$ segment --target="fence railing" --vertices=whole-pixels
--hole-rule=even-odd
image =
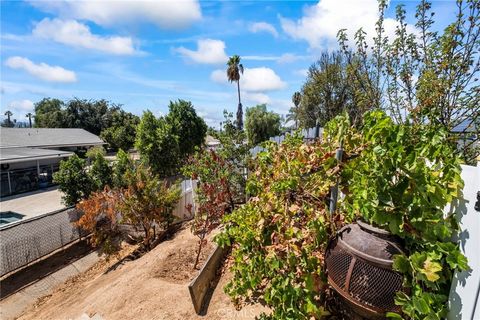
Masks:
[[[0,227],[0,277],[37,260],[83,237],[89,235],[73,224],[78,221],[82,214],[72,207],[52,212],[34,217],[29,219],[17,221]],[[196,181],[188,180],[181,181],[181,196],[173,214],[178,220],[187,220],[192,218],[195,211],[195,193]],[[187,206],[191,206],[192,210],[187,210]]]

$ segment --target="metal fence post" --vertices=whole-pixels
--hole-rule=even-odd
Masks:
[[[330,214],[333,215],[336,210],[336,208],[338,197],[339,179],[338,177],[335,186],[332,188],[331,193],[329,208]],[[343,147],[341,143],[340,146],[336,151],[336,155],[335,157],[336,159],[338,164],[340,164],[342,160],[343,154]]]

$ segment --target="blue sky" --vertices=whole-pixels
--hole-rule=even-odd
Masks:
[[[225,64],[227,57],[236,54],[241,56],[245,71],[241,84],[243,105],[247,107],[260,103],[267,103],[268,108],[285,115],[291,106],[291,95],[299,89],[305,79],[307,69],[322,51],[336,49],[335,35],[340,28],[347,28],[351,34],[361,26],[371,34],[376,20],[377,8],[376,0],[264,1],[200,1],[188,0],[166,1],[1,1],[1,115],[7,110],[13,111],[15,120],[26,121],[24,115],[33,109],[33,103],[47,96],[66,100],[76,97],[84,99],[107,99],[138,115],[148,109],[159,115],[167,113],[169,100],[184,99],[192,101],[199,114],[212,126],[218,126],[223,117],[223,110],[236,111],[236,86],[226,81]],[[433,1],[437,30],[443,29],[455,16],[455,1]],[[387,33],[392,34],[394,29],[394,6],[404,3],[408,13],[408,22],[413,25],[414,11],[417,1],[391,1],[386,20]]]

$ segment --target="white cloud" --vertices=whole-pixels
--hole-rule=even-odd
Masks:
[[[225,63],[228,59],[228,58],[225,52],[225,44],[222,40],[207,39],[197,40],[197,50],[192,50],[182,47],[174,49],[179,53],[185,58],[194,62],[204,64],[216,64]]]
[[[287,85],[272,69],[264,67],[257,68],[246,68],[243,74],[240,79],[240,84],[241,88],[245,91],[252,92],[262,92],[279,90],[285,88]],[[211,80],[217,83],[223,84],[228,82],[225,70],[214,70],[211,75]]]
[[[34,104],[31,100],[25,99],[24,100],[20,100],[12,101],[8,104],[8,106],[10,109],[17,110],[20,112],[26,112],[24,113],[32,112],[34,109]]]
[[[298,55],[291,53],[285,53],[279,56],[261,55],[251,55],[241,56],[242,60],[255,61],[275,61],[280,64],[282,64],[291,63],[296,61],[301,60],[311,59],[312,57],[308,55]]]
[[[294,70],[294,74],[299,76],[306,77],[308,76],[308,71],[310,70],[306,69],[297,69],[299,70]]]
[[[268,23],[264,22],[257,22],[250,25],[249,30],[254,33],[263,32],[267,32],[271,34],[276,38],[277,38],[279,34],[278,33],[274,26]]]
[[[64,44],[75,47],[79,47],[96,50],[119,55],[130,55],[135,53],[132,39],[129,37],[111,36],[100,36],[92,34],[88,26],[73,20],[66,20],[45,18],[36,25],[33,31],[33,35],[40,38],[49,39]]]
[[[305,58],[304,56],[300,56],[290,53],[284,53],[286,54],[282,54],[277,61],[278,63],[282,64],[291,63],[301,59]]]
[[[228,81],[227,75],[225,70],[217,69],[212,72],[210,78],[213,82],[221,84],[227,83]]]
[[[296,21],[286,18],[280,17],[281,24],[283,31],[295,39],[307,41],[311,48],[321,48],[323,47],[332,48],[337,46],[337,34],[340,29],[347,29],[347,35],[352,42],[354,33],[361,27],[367,34],[369,39],[373,37],[375,32],[375,23],[378,18],[378,4],[377,0],[321,0],[315,5],[305,7],[303,17]],[[394,33],[396,22],[393,18],[385,18],[384,23],[386,34],[392,36]],[[413,26],[408,26],[410,31],[414,30]]]
[[[247,101],[245,102],[250,102],[254,104],[270,104],[272,100],[271,100],[269,96],[263,93],[257,93],[245,92],[243,95],[243,100]]]
[[[79,0],[71,1],[66,0],[56,1],[45,1],[31,0],[30,3],[34,6],[44,11],[60,15],[63,18],[88,20],[102,26],[129,25],[137,23],[152,23],[162,28],[171,29],[177,29],[186,27],[196,21],[202,18],[200,3],[196,0],[166,1],[138,1],[126,0],[104,1]]]
[[[258,68],[246,68],[244,72],[243,77],[241,77],[241,83],[245,91],[260,92],[267,91],[278,90],[282,89],[286,87],[286,83],[281,80],[281,79],[272,69],[264,67]]]
[[[46,81],[55,82],[64,82],[64,83],[77,81],[76,75],[73,71],[67,70],[59,66],[51,66],[45,63],[35,64],[30,60],[26,58],[17,56],[8,58],[5,62],[5,65],[11,68],[16,69],[23,69],[32,75],[38,78]]]
[[[281,57],[277,56],[258,55],[245,55],[247,56],[242,56],[241,59],[247,61],[275,61],[279,59]]]

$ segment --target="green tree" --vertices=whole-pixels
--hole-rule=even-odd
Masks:
[[[136,128],[139,122],[139,117],[131,113],[126,112],[120,109],[112,112],[111,121],[108,127],[103,129],[100,135],[103,140],[108,143],[109,147],[116,151],[120,149],[127,150],[131,149],[134,146],[136,133]]]
[[[366,111],[361,109],[361,104],[357,103],[359,99],[355,82],[350,81],[349,68],[345,54],[338,51],[322,53],[320,57],[309,69],[307,78],[301,90],[301,98],[293,97],[299,104],[293,111],[301,126],[307,128],[316,126],[317,119],[322,126],[327,122],[344,111],[347,111],[354,122]]]
[[[63,109],[64,105],[64,102],[58,99],[49,98],[45,98],[40,101],[34,104],[35,108],[35,119],[34,126],[40,128],[61,128],[66,127],[64,120],[65,114]]]
[[[154,173],[163,176],[173,175],[178,172],[179,156],[179,139],[173,132],[171,125],[163,118],[157,119],[151,111],[145,111],[138,125],[135,146],[140,153],[142,162],[150,166]]]
[[[165,120],[172,129],[172,134],[178,136],[180,157],[182,162],[190,155],[194,152],[195,148],[199,147],[204,143],[207,130],[207,126],[202,118],[197,115],[191,101],[179,100],[174,102],[170,102],[169,109],[169,113],[166,115]]]
[[[132,171],[127,174],[128,183],[128,187],[123,193],[123,199],[119,205],[118,209],[122,216],[122,221],[134,225],[138,225],[142,227],[145,234],[143,245],[148,250],[150,249],[152,240],[156,237],[156,225],[166,230],[174,219],[173,211],[180,197],[181,189],[176,185],[168,186],[166,182],[162,181],[147,167],[141,165],[136,167],[135,172]]]
[[[123,188],[127,187],[128,183],[127,184],[126,174],[134,169],[134,165],[132,160],[126,152],[121,149],[119,149],[116,155],[117,160],[113,167],[113,175],[112,179],[113,187],[118,188]]]
[[[216,152],[220,158],[224,160],[230,167],[230,176],[228,177],[231,188],[231,194],[233,195],[235,203],[243,203],[245,200],[246,169],[250,155],[250,148],[246,140],[246,135],[243,130],[239,130],[235,123],[233,113],[224,110],[224,120],[220,131],[215,133],[214,135],[220,142],[221,147],[216,150]]]
[[[91,179],[86,169],[86,160],[80,158],[76,155],[72,155],[69,159],[61,161],[59,171],[53,174],[53,179],[55,183],[59,184],[59,190],[63,192],[62,199],[63,203],[67,206],[71,206],[77,204],[82,199],[88,197],[94,187]]]
[[[416,33],[411,32],[407,26],[405,10],[403,6],[396,6],[396,26],[395,35],[389,39],[385,36],[383,16],[388,4],[383,0],[379,3],[379,19],[376,25],[376,32],[372,55],[366,51],[369,46],[365,32],[359,30],[355,35],[356,46],[353,50],[349,48],[345,30],[341,30],[338,35],[340,46],[347,57],[352,76],[351,82],[364,85],[357,87],[363,99],[376,108],[383,108],[397,123],[406,122],[439,124],[449,132],[451,144],[456,144],[460,136],[467,132],[452,132],[463,122],[475,123],[480,116],[480,100],[478,80],[480,62],[478,58],[480,31],[478,27],[480,20],[480,7],[477,0],[457,1],[457,15],[455,20],[447,26],[441,34],[433,30],[434,22],[430,1],[423,0],[418,4],[416,12]],[[473,148],[478,139],[472,139],[468,146],[457,149],[466,162],[473,162],[469,149]],[[472,135],[478,135],[480,129],[477,126]]]
[[[88,160],[92,162],[96,157],[97,155],[104,156],[106,155],[106,153],[105,149],[101,146],[95,146],[93,147],[88,149],[84,156],[86,156]]]
[[[92,182],[93,191],[97,191],[102,190],[106,186],[112,186],[112,169],[109,164],[109,163],[101,153],[96,153],[92,159],[92,163],[90,169],[88,173]]]
[[[243,113],[240,95],[240,83],[239,85],[240,78],[242,73],[243,75],[244,67],[240,62],[241,58],[237,55],[232,55],[227,63],[227,77],[230,82],[237,82],[238,102],[238,107],[236,117],[236,124],[238,129],[241,130],[243,129]]]
[[[281,133],[281,117],[276,113],[272,111],[267,111],[266,105],[262,104],[251,108],[247,108],[246,113],[246,122],[245,124],[248,141],[251,146],[254,146],[268,139]]]
[[[144,163],[153,164],[155,161],[156,157],[160,151],[156,143],[157,139],[157,130],[159,127],[159,120],[155,117],[151,111],[148,110],[143,113],[136,131],[136,135],[135,148],[140,152],[141,158]]]
[[[110,107],[108,101],[102,99],[97,101],[87,100],[83,100],[75,98],[67,102],[65,109],[65,127],[70,128],[82,128],[96,135],[100,135],[102,129],[109,127],[111,121],[112,113],[116,106]]]

